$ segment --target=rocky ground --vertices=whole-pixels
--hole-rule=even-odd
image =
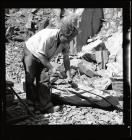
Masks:
[[[51,9],[37,9],[39,10],[33,9],[11,9],[8,11],[7,9],[6,18],[6,36],[7,40],[6,45],[6,79],[9,80],[13,81],[15,83],[20,83],[24,80],[25,75],[22,62],[21,62],[24,43],[24,39],[25,40],[29,37],[32,32],[29,32],[30,28],[29,26],[27,29],[27,22],[28,20],[30,24],[30,20],[29,17],[31,17],[31,12],[35,15],[37,26],[36,28],[39,28],[42,21],[46,21],[46,19],[53,17],[54,21],[56,21],[57,13],[56,13]],[[57,124],[81,124],[102,125],[113,125],[117,124],[119,125],[123,124],[123,112],[115,109],[113,110],[106,110],[97,108],[89,107],[79,107],[71,105],[65,104],[60,106],[62,107],[61,108],[58,112],[46,114],[39,114],[37,111],[35,114],[35,118],[30,117],[21,121],[13,123],[13,124],[20,125],[41,125],[48,124],[52,125]],[[7,116],[7,119],[12,118],[18,117],[23,115],[27,115],[27,113],[25,109],[22,104],[16,101],[13,105],[8,107],[7,109],[9,113]],[[100,32],[98,36],[104,37],[116,32],[117,32],[117,28],[113,28],[111,27],[108,33],[108,29],[101,29],[104,31]],[[116,26],[121,25],[120,21],[120,17],[117,21],[118,21]],[[105,11],[106,15],[111,11]],[[113,24],[115,19],[117,18],[113,16]],[[120,105],[123,106],[123,102],[121,100]],[[52,21],[53,26],[55,26],[55,22]],[[91,80],[88,80],[89,84],[91,84]],[[104,34],[106,30],[107,34]],[[21,91],[15,91],[18,93]]]
[[[63,105],[62,108],[63,109],[59,111],[51,114],[40,114],[36,115],[34,119],[30,118],[25,120],[15,124],[18,125],[43,125],[48,124],[53,125],[70,124],[74,125],[75,124],[94,125],[122,125],[123,123],[123,119],[122,121],[123,116],[122,112],[119,112],[115,110],[113,111],[107,111],[100,109],[98,109],[90,107],[79,107],[67,105]]]

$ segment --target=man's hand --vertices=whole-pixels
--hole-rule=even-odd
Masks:
[[[66,73],[67,77],[66,81],[68,82],[66,83],[70,83],[68,84],[72,83],[71,73],[69,69]]]
[[[55,68],[53,68],[49,70],[50,77],[51,76],[56,77],[63,78],[63,76],[60,71],[59,71]]]

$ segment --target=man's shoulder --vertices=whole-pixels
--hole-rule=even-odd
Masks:
[[[50,37],[55,36],[56,36],[56,35],[59,31],[59,29],[46,28],[42,30],[37,33],[39,36],[45,36],[45,35],[49,37],[52,36]]]
[[[55,33],[59,31],[61,29],[55,28],[44,28],[46,29],[42,29],[42,30],[38,32],[51,32]]]

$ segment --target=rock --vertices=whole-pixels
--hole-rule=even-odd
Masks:
[[[78,64],[79,70],[80,72],[87,75],[87,76],[92,77],[96,76],[96,71],[95,73],[96,66],[93,64],[84,60],[83,60]]]
[[[102,43],[102,40],[99,39],[89,44],[82,47],[82,52],[89,53],[93,53],[95,48],[100,44]]]
[[[108,93],[95,89],[88,87],[86,87],[82,86],[81,90],[77,91],[71,88],[70,90],[69,88],[70,93],[71,93],[70,95],[66,94],[60,97],[59,95],[58,97],[62,104],[73,105],[76,106],[93,106],[92,102],[93,103],[94,103],[100,107],[101,108],[106,108],[110,107],[114,105],[119,105],[119,101],[117,97],[115,96],[113,96]],[[66,109],[66,108],[62,110],[64,111],[68,110]],[[83,89],[87,91],[84,93]],[[79,84],[79,88],[81,87]],[[74,111],[73,106],[72,107],[72,108]]]
[[[107,61],[108,63],[109,55],[109,51],[107,50],[105,44],[100,40],[99,39],[95,40],[94,42],[92,42],[86,46],[83,46],[82,48],[82,52],[78,53],[78,58],[83,58],[89,62],[99,63],[98,64],[99,66],[100,64],[99,69],[103,69],[101,68],[105,69],[106,65]]]
[[[59,70],[61,68],[59,67],[63,67],[59,64],[54,62],[50,62],[52,66]]]
[[[116,58],[116,62],[118,62],[120,66],[120,68],[121,66],[123,70],[123,48],[119,48],[118,52],[117,50]]]
[[[20,36],[17,37],[17,36],[13,38],[14,41],[22,42],[26,40],[22,37],[18,37]]]
[[[31,10],[31,13],[35,14],[36,13],[38,9],[34,8]]]
[[[97,89],[104,90],[106,90],[111,84],[111,80],[108,78],[99,78],[95,80],[94,80],[92,84],[93,87]]]
[[[49,19],[47,17],[45,21],[44,19],[40,24],[38,28],[38,32],[39,31],[45,28],[49,25]]]
[[[108,63],[115,62],[116,62],[116,55],[112,55],[108,57],[110,58],[109,59]]]
[[[111,36],[113,37],[108,38],[108,39],[105,43],[106,47],[109,51],[110,53],[110,57],[112,55],[116,55],[119,49],[122,48],[123,36],[121,32],[116,32],[118,33],[115,33]]]
[[[14,32],[14,26],[9,27],[11,26],[9,26],[6,31],[6,36],[12,36]]]
[[[108,114],[107,116],[105,115],[101,115],[100,120],[105,121],[103,122],[108,122],[110,118],[109,118]]]
[[[33,14],[30,14],[28,17],[28,18],[27,22],[25,26],[27,29],[31,29],[31,25],[33,20]]]
[[[59,112],[56,112],[54,113],[53,114],[54,117],[59,117],[60,113],[59,115]]]
[[[112,89],[116,91],[121,91],[122,93],[123,89],[123,77],[116,77],[118,78],[114,77],[111,77],[112,85]]]
[[[81,59],[74,59],[70,60],[70,62],[71,68],[72,66],[77,68],[79,63],[81,62]]]
[[[115,120],[117,124],[123,124],[123,119],[122,119],[117,116],[115,116],[114,120]]]
[[[95,54],[86,53],[81,57],[84,59],[89,62],[91,62],[96,63],[97,61]]]
[[[71,76],[74,77],[75,76],[77,71],[75,69],[71,68]]]
[[[14,84],[14,88],[21,92],[24,92],[23,86],[23,82],[21,83],[16,83]]]
[[[49,114],[45,114],[43,115],[45,118],[49,118],[51,116]]]
[[[107,66],[107,72],[109,77],[112,77],[114,73],[115,74],[118,75],[123,76],[123,69],[122,65],[121,65],[117,62],[111,62],[113,63],[109,63],[105,66]]]
[[[97,72],[97,74],[104,78],[108,78],[109,76],[109,74],[107,70],[105,69],[99,69]]]

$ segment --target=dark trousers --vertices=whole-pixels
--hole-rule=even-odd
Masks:
[[[25,44],[24,52],[23,61],[25,72],[26,91],[26,98],[34,103],[40,110],[44,110],[50,107],[52,107],[51,98],[51,96],[49,84],[50,79],[48,73],[48,72],[44,66],[43,66],[39,60],[39,59],[32,55],[32,54],[27,48]]]

